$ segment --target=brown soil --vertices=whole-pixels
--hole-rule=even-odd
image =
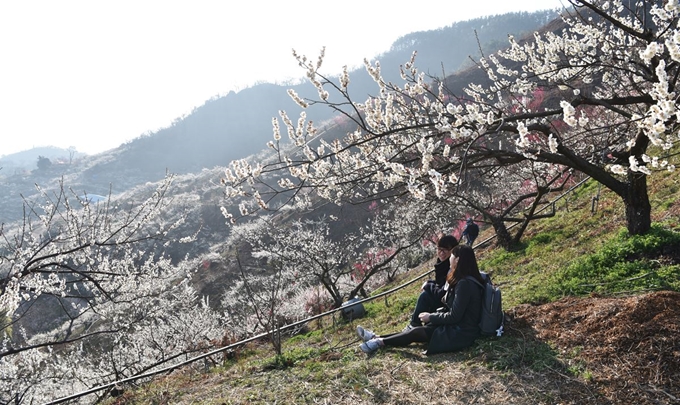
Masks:
[[[619,404],[680,404],[680,292],[661,291],[642,295],[618,298],[591,297],[581,298],[566,298],[556,302],[539,306],[521,305],[509,312],[508,333],[528,336],[550,344],[574,365],[579,366],[597,394],[591,403]],[[560,397],[566,400],[586,397],[583,384],[567,384],[562,387]]]

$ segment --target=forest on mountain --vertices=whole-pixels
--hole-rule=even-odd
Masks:
[[[164,130],[143,136],[112,151],[59,166],[44,164],[30,173],[3,175],[0,238],[0,319],[3,343],[0,353],[0,400],[9,403],[49,402],[92,389],[81,401],[98,402],[125,384],[229,344],[258,336],[266,339],[274,354],[273,368],[290,366],[283,328],[342,305],[350,298],[371,296],[427,260],[438,237],[445,233],[459,237],[466,216],[476,218],[493,248],[485,263],[504,270],[510,306],[551,302],[567,295],[583,296],[595,292],[678,290],[678,268],[677,181],[678,108],[675,93],[680,55],[679,6],[674,2],[646,2],[632,6],[619,2],[575,2],[556,20],[543,13],[489,17],[399,39],[378,61],[366,61],[364,68],[328,78],[317,71],[324,59],[295,55],[309,82],[287,86],[265,84],[214,99]],[[555,197],[580,188],[598,192],[591,202],[593,213],[603,193],[623,230],[611,230],[574,266],[565,259],[548,262],[551,273],[532,272],[525,278],[513,278],[521,268],[547,259],[532,252],[531,245],[582,238],[573,220],[562,215],[552,231],[541,234],[539,224],[558,218]],[[671,355],[656,381],[637,384],[655,390],[654,398],[677,397],[677,339],[668,342]],[[392,324],[414,303],[408,299],[381,322]],[[615,402],[615,390],[589,397]],[[570,258],[579,257],[580,244],[572,249]],[[466,44],[459,52],[447,51],[453,45]],[[339,356],[357,357],[349,348]],[[389,66],[390,57],[402,58]]]

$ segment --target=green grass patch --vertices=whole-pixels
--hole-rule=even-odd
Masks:
[[[323,339],[324,331],[323,329],[316,329],[305,333],[293,336],[287,339],[287,344],[293,345],[301,342],[318,341]]]
[[[320,355],[320,350],[316,348],[293,347],[283,351],[281,355],[277,355],[264,359],[262,363],[263,370],[279,370],[286,369],[311,358],[316,358]]]
[[[666,266],[659,259],[666,252],[673,252],[680,243],[680,233],[665,229],[656,223],[648,234],[629,236],[626,230],[619,231],[616,237],[610,240],[594,253],[578,257],[569,265],[552,273],[548,278],[541,279],[542,283],[536,283],[540,279],[535,278],[526,288],[526,302],[549,302],[567,295],[586,295],[591,293],[612,294],[624,292],[665,289],[677,290],[680,271],[677,265]]]

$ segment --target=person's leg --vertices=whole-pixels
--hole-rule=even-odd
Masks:
[[[418,297],[412,316],[410,323],[411,327],[422,326],[422,323],[419,318],[419,314],[423,312],[435,312],[438,307],[442,306],[441,302],[437,303],[435,299],[428,291],[422,291]]]
[[[414,342],[429,342],[436,327],[429,326],[423,326],[415,327],[409,330],[375,337],[369,340],[364,342],[360,345],[360,349],[367,354],[372,354],[379,350],[381,347],[390,346],[406,346]]]
[[[422,342],[424,343],[429,342],[435,328],[427,326],[419,326],[407,331],[404,331],[387,335],[381,336],[379,338],[385,346],[406,346],[414,342]]]

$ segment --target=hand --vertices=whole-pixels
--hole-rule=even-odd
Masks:
[[[419,318],[421,322],[425,323],[429,323],[431,314],[426,312],[424,312],[419,314]]]

